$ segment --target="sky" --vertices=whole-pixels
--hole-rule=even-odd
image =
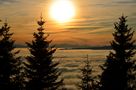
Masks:
[[[134,27],[133,28],[136,32],[136,0],[70,0],[73,4],[75,8],[75,15],[71,20],[70,22],[64,23],[59,23],[52,19],[49,13],[51,5],[58,0],[0,0],[0,18],[3,22],[0,22],[0,26],[7,19],[8,22],[11,28],[11,32],[14,32],[13,39],[16,40],[16,44],[21,45],[25,45],[25,42],[30,42],[33,38],[33,33],[36,32],[38,27],[37,22],[40,18],[41,14],[41,12],[43,17],[46,22],[44,26],[45,30],[45,34],[46,33],[50,34],[48,40],[53,40],[53,44],[54,44],[59,47],[81,47],[98,46],[102,46],[109,45],[109,42],[113,39],[112,34],[113,31],[114,33],[114,23],[118,21],[118,19],[122,14],[128,16],[128,23],[130,27]],[[135,33],[134,39],[136,39],[136,35]],[[62,11],[58,11],[59,14]]]

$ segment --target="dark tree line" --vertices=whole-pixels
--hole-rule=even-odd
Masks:
[[[134,89],[135,83],[131,83],[134,81],[132,80],[136,80],[135,77],[134,72],[136,72],[135,67],[136,63],[134,62],[136,61],[131,58],[135,55],[136,51],[133,49],[135,48],[134,45],[135,41],[133,40],[132,39],[134,32],[131,27],[130,29],[126,23],[127,21],[125,16],[121,16],[119,19],[119,22],[114,23],[114,28],[115,30],[113,34],[114,40],[111,41],[111,46],[113,51],[107,56],[107,59],[104,65],[101,66],[103,73],[102,73],[100,81],[101,85],[100,90],[131,90],[135,90],[136,88]]]
[[[103,72],[102,71],[102,75],[101,73],[99,80],[100,79],[99,83],[97,83],[97,87],[92,87],[94,81],[95,83],[95,78],[91,75],[92,71],[91,66],[88,66],[88,62],[84,63],[87,64],[81,69],[82,75],[81,82],[80,86],[82,90],[136,90],[136,60],[135,60],[132,58],[135,54],[136,53],[134,45],[135,41],[135,40],[132,39],[134,34],[134,32],[131,27],[130,29],[126,23],[127,21],[125,16],[121,16],[119,19],[119,22],[114,23],[114,28],[115,30],[113,34],[114,40],[111,41],[111,46],[113,51],[109,53],[109,54],[105,63],[101,66],[100,66]],[[91,68],[88,68],[89,67]]]
[[[22,78],[17,76],[20,76],[21,64],[22,64],[21,62],[23,61],[20,61],[20,57],[18,57],[15,55],[19,53],[19,51],[14,51],[15,47],[14,42],[16,41],[12,40],[11,36],[14,34],[9,32],[10,27],[8,26],[7,21],[0,29],[0,90],[10,90],[8,89],[18,90],[23,87],[22,84],[22,79],[21,81],[16,79],[20,79]]]
[[[95,76],[93,76],[93,72],[94,72],[93,68],[90,63],[90,61],[88,56],[87,54],[87,58],[84,62],[84,66],[80,69],[81,75],[80,74],[79,79],[81,79],[81,82],[77,85],[78,89],[85,90],[98,90],[99,89],[99,85],[97,79],[97,77]]]
[[[55,47],[50,45],[50,44],[52,41],[47,40],[48,35],[47,34],[45,35],[43,26],[45,22],[43,21],[42,16],[40,21],[38,21],[39,28],[38,29],[37,28],[38,32],[33,34],[34,38],[31,43],[26,43],[29,48],[30,54],[31,55],[26,58],[26,61],[23,61],[20,56],[19,58],[15,55],[19,53],[19,51],[14,52],[15,47],[14,40],[12,40],[12,33],[9,32],[10,28],[7,23],[7,21],[0,29],[0,90],[66,90],[63,83],[63,79],[59,79],[61,78],[59,77],[61,73],[57,66],[59,63],[53,61],[53,54],[55,53],[56,49]]]
[[[28,77],[29,81],[27,85],[27,90],[56,90],[63,84],[63,80],[58,80],[58,76],[59,77],[61,73],[58,69],[57,66],[60,63],[57,63],[53,62],[53,55],[56,50],[56,48],[55,47],[50,45],[50,44],[52,41],[47,40],[48,36],[49,35],[44,35],[46,34],[42,31],[44,30],[43,26],[45,22],[43,21],[42,16],[40,21],[38,21],[39,28],[38,29],[37,28],[38,32],[33,34],[34,38],[35,39],[31,42],[33,43],[26,43],[29,48],[29,50],[31,54],[31,55],[27,57],[28,64],[26,64],[27,68]]]
[[[20,52],[19,51],[15,51],[15,42],[12,38],[13,33],[10,33],[10,27],[9,27],[7,22],[4,23],[0,29],[0,90],[67,90],[64,86],[63,79],[60,78],[61,72],[58,68],[58,62],[54,62],[53,59],[53,54],[55,53],[56,49],[55,47],[51,45],[52,40],[48,40],[49,35],[44,32],[44,30],[43,26],[45,22],[41,16],[41,18],[38,22],[39,28],[37,29],[38,31],[33,34],[34,39],[30,42],[26,43],[28,47],[30,54],[30,56],[26,57],[26,60],[24,61],[19,57],[16,55]],[[92,75],[93,69],[89,62],[88,57],[83,68],[79,70],[82,72],[80,77],[81,81],[79,85],[77,86],[82,90],[136,90],[136,62],[133,58],[136,52],[134,49],[134,45],[135,41],[133,39],[134,31],[126,24],[127,20],[125,16],[121,16],[119,19],[119,22],[114,23],[114,27],[115,31],[113,33],[114,40],[111,41],[111,46],[113,51],[109,53],[105,62],[101,67],[102,71],[102,73],[99,78],[99,82],[97,82],[95,76]]]

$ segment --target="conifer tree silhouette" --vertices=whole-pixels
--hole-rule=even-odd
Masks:
[[[31,42],[33,43],[26,43],[29,48],[29,50],[31,54],[31,55],[27,57],[28,64],[26,64],[27,68],[28,76],[30,81],[28,82],[27,86],[27,90],[57,90],[61,85],[63,81],[58,79],[61,73],[60,72],[58,69],[57,65],[60,63],[53,62],[53,54],[55,53],[56,49],[57,48],[53,48],[55,47],[50,45],[50,43],[53,41],[48,41],[47,39],[48,35],[45,35],[43,26],[45,22],[44,23],[42,16],[40,21],[38,21],[39,28],[38,29],[37,28],[38,32],[33,34],[34,38],[35,39]]]
[[[98,86],[98,84],[96,80],[96,76],[95,78],[92,74],[93,70],[91,64],[90,66],[90,61],[88,59],[88,54],[87,56],[87,60],[83,63],[86,65],[82,66],[84,67],[80,69],[80,70],[82,74],[83,75],[79,76],[79,79],[81,79],[81,83],[80,83],[77,85],[79,89],[84,90],[98,90],[97,84]]]
[[[111,46],[113,50],[107,57],[107,59],[104,65],[102,66],[101,67],[103,71],[102,73],[100,82],[101,84],[100,90],[134,90],[133,87],[133,85],[136,83],[131,83],[132,79],[134,79],[134,75],[133,75],[135,63],[135,60],[132,59],[135,53],[134,48],[134,42],[136,41],[132,40],[132,39],[134,32],[133,30],[132,32],[132,28],[128,28],[128,25],[126,23],[127,21],[125,16],[121,16],[119,19],[119,22],[116,22],[114,25],[115,30],[113,34],[114,40],[112,40],[111,45]]]
[[[18,57],[17,59],[18,61],[14,64],[15,68],[13,70],[13,74],[12,72],[11,79],[12,89],[15,90],[26,90],[27,79],[26,81],[27,78],[27,75],[25,69],[26,71],[26,68],[24,64],[25,63],[23,58],[22,60],[21,57]]]
[[[9,32],[10,30],[10,26],[9,28],[7,21],[0,29],[0,90],[12,90],[10,89],[17,90],[21,90],[15,85],[18,83],[14,83],[17,81],[13,81],[11,76],[15,76],[15,75],[18,71],[16,64],[18,63],[19,57],[16,56],[17,53],[18,55],[19,51],[14,52],[13,50],[15,49],[14,40],[12,40],[11,36],[14,34]]]

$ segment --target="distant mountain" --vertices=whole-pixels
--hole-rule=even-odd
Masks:
[[[100,50],[110,50],[112,48],[109,46],[91,46],[89,47],[76,48],[71,48],[74,49],[87,49]]]
[[[91,47],[87,47],[75,48],[71,48],[74,49],[87,49],[100,50],[111,50],[113,48],[110,46],[89,46]],[[134,45],[134,46],[136,50],[136,45]]]
[[[83,46],[79,47],[81,46],[75,47],[57,47],[57,46],[55,47],[61,50],[65,50],[74,49],[87,49],[100,50],[108,50],[112,49],[111,46]],[[18,48],[27,48],[27,46],[22,44],[16,44],[15,46]],[[134,45],[135,47],[136,50],[136,45]]]
[[[15,44],[15,47],[20,48],[27,48],[27,46],[23,44]]]

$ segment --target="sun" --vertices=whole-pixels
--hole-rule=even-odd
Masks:
[[[70,21],[75,15],[75,8],[73,4],[70,0],[57,0],[51,5],[50,10],[50,14],[52,18],[58,22],[62,23]]]

